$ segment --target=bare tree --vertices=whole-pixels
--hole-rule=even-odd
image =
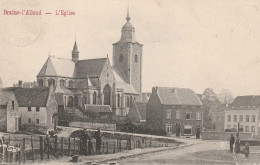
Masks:
[[[219,95],[218,93],[218,98],[221,103],[225,106],[227,106],[231,104],[233,102],[234,98],[231,92],[229,91],[231,90],[226,89],[222,89],[221,93]]]

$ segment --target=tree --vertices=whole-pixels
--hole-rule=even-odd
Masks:
[[[220,102],[221,102],[223,106],[227,106],[231,104],[233,102],[234,98],[231,92],[227,89],[221,89],[223,90],[219,93],[221,94],[218,94],[218,98]]]

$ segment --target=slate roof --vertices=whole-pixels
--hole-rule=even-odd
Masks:
[[[190,105],[201,106],[202,104],[199,98],[196,93],[192,90],[187,88],[180,88],[162,87],[154,87],[157,92],[159,98],[161,102],[161,104],[170,105]]]
[[[72,60],[66,59],[61,58],[49,57],[41,69],[38,75],[36,76],[53,76],[68,77],[73,78],[75,75],[75,64]]]
[[[55,98],[58,105],[64,105],[63,94],[61,93],[55,93]]]
[[[246,106],[248,107],[253,106],[260,107],[260,95],[248,95],[246,96],[237,96],[233,102],[230,106],[231,107],[235,107]]]
[[[78,78],[95,77],[100,77],[101,74],[104,66],[107,60],[107,58],[99,58],[97,59],[81,60],[77,62],[76,67],[77,72],[76,77]]]
[[[90,112],[97,113],[103,112],[104,113],[112,113],[111,107],[108,105],[85,105],[85,110]]]
[[[73,51],[71,52],[79,53],[77,46],[76,40],[74,44]]]
[[[6,105],[12,95],[14,95],[13,92],[9,91],[4,91],[0,90],[0,105]]]
[[[18,103],[19,107],[45,107],[46,105],[49,94],[50,88],[48,87],[44,87],[26,88],[15,87],[11,87],[9,88],[5,88],[4,91],[11,91],[13,92]]]
[[[113,71],[116,82],[116,88],[121,89],[125,90],[124,91],[124,93],[135,94],[139,94],[134,88],[132,85],[125,82],[122,73],[120,77],[120,72],[115,68],[113,68]]]

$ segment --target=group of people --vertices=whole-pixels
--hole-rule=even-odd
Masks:
[[[248,157],[249,151],[249,143],[247,142],[246,141],[245,146],[243,150],[241,151],[240,145],[240,141],[239,134],[236,134],[236,139],[233,135],[232,133],[229,141],[230,143],[230,152],[233,153],[233,152],[237,154],[240,153],[245,154],[246,157]],[[233,150],[233,146],[235,145],[235,147]]]
[[[81,143],[80,150],[80,155],[92,155],[90,154],[94,153],[91,139],[91,136],[84,128],[83,133],[80,138]],[[101,139],[101,132],[99,128],[96,132],[95,131],[94,137],[96,140],[96,154],[100,154],[102,140]]]

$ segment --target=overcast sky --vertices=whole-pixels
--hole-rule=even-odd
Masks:
[[[122,1],[116,0],[84,0],[55,2],[51,0],[37,1],[10,2],[2,0],[0,4],[1,33],[0,38],[0,75],[5,86],[10,86],[19,80],[28,81],[35,81],[38,73],[50,54],[58,57],[70,59],[76,33],[80,59],[101,58],[108,55],[112,63],[112,44],[120,40],[121,30],[126,21],[127,6],[129,6],[131,22],[135,28],[137,41],[144,45],[143,50],[143,92],[150,92],[153,86],[184,87],[191,88],[198,93],[202,93],[204,89],[209,87],[218,92],[223,88],[227,88],[235,95],[260,94],[260,1],[242,1],[236,0],[232,1],[220,0],[185,0],[141,0]],[[11,10],[37,10],[41,9],[43,13],[52,11],[52,15],[32,16],[11,16],[4,15],[4,9]],[[60,9],[75,11],[76,16],[56,16],[54,11]]]

